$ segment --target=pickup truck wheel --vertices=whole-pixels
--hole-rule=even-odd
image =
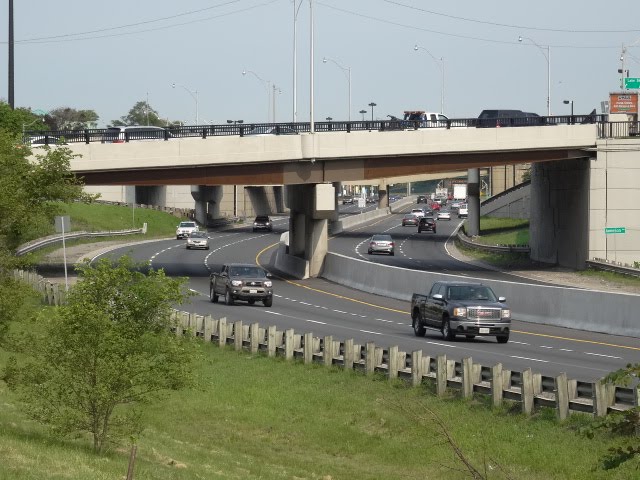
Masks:
[[[248,302],[249,305],[253,305],[255,304],[255,300],[253,299],[249,299]]]
[[[267,307],[271,307],[273,303],[273,297],[267,297],[263,302],[264,306]]]
[[[212,287],[210,287],[210,301],[213,303],[217,303],[218,301],[218,296],[215,292],[214,288]]]
[[[230,306],[234,305],[234,300],[229,289],[227,289],[225,293],[225,301],[226,305]]]
[[[450,326],[450,322],[448,319],[444,319],[446,320],[443,320],[442,329],[442,334],[444,339],[450,341],[456,340],[455,339],[455,335]]]
[[[500,343],[504,344],[508,342],[509,338],[509,335],[506,335],[502,336],[497,336],[497,342]]]
[[[424,336],[426,332],[426,328],[420,323],[418,318],[414,318],[413,321],[413,328],[415,336],[420,337],[424,337]]]

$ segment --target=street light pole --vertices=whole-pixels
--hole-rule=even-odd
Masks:
[[[364,123],[365,119],[364,116],[367,112],[367,111],[363,109],[364,110],[360,110],[359,113],[362,114],[362,120]]]
[[[337,65],[343,72],[346,76],[348,81],[348,121],[351,122],[351,91],[352,93],[351,84],[351,67],[345,67],[332,58],[324,57],[323,59],[323,63],[330,61]]]
[[[564,100],[563,103],[566,104],[570,104],[571,112],[571,118],[570,123],[573,124],[574,122],[574,101],[572,100]]]
[[[250,70],[243,70],[241,75],[245,76],[248,73],[252,74],[256,78],[261,82],[262,82],[266,89],[267,93],[267,114],[268,112],[267,119],[267,124],[270,120],[271,114],[271,83],[269,80],[265,80],[258,75],[254,72]]]
[[[444,113],[445,83],[445,72],[444,59],[442,56],[439,61],[429,50],[416,44],[414,47],[414,51],[422,50],[426,51],[436,64],[441,71],[441,106],[440,113]]]
[[[367,105],[371,107],[371,111],[372,123],[374,120],[374,107],[378,105],[377,104],[373,102],[372,102]]]
[[[314,114],[314,23],[313,0],[309,0],[310,14],[310,83],[310,132],[311,134],[315,133]]]
[[[293,123],[297,122],[297,17],[303,0],[301,0],[296,6],[296,0],[294,0],[293,5],[293,72]]]
[[[521,42],[525,39],[530,41],[534,45],[538,48],[545,58],[547,62],[547,116],[551,116],[551,111],[550,107],[551,103],[551,75],[550,52],[550,46],[548,45],[543,47],[537,44],[532,38],[519,36],[517,41]],[[544,52],[546,48],[546,53]]]
[[[200,124],[199,123],[199,111],[198,92],[197,90],[193,91],[192,91],[183,85],[177,85],[176,83],[172,83],[171,85],[173,89],[174,87],[179,86],[189,93],[191,95],[195,102],[196,112],[196,125]]]

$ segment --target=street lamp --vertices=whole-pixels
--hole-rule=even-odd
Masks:
[[[374,107],[378,105],[377,104],[373,102],[372,102],[367,105],[371,107],[371,111],[372,123],[374,120]]]
[[[333,118],[329,116],[330,117],[326,117],[326,119],[329,123],[330,122],[334,119]]]
[[[261,82],[262,82],[266,89],[267,93],[268,100],[267,105],[268,107],[267,112],[268,110],[267,122],[269,122],[271,114],[271,91],[270,93],[271,87],[271,83],[269,80],[265,80],[258,75],[254,72],[250,70],[243,70],[241,75],[245,76],[249,73],[251,74]]]
[[[364,116],[367,112],[367,111],[363,109],[364,110],[360,110],[359,113],[362,114],[362,119],[363,123],[365,121]]]
[[[550,56],[550,46],[541,46],[536,43],[532,38],[519,36],[517,41],[521,42],[526,39],[530,41],[534,45],[538,48],[545,58],[547,62],[547,82],[548,86],[547,91],[547,116],[551,116],[551,112],[550,108],[551,102],[551,79]],[[546,48],[546,53],[544,52]]]
[[[416,44],[414,47],[414,51],[422,50],[426,51],[436,64],[441,71],[441,106],[440,113],[444,113],[444,105],[445,75],[444,58],[442,57],[438,60],[429,50]]]
[[[567,105],[570,104],[571,108],[571,117],[570,124],[573,124],[574,122],[574,101],[572,100],[563,100],[563,103]]]
[[[227,123],[230,124],[242,124],[243,122],[243,120],[227,120]]]
[[[200,124],[199,123],[199,119],[198,100],[198,90],[192,91],[183,85],[177,85],[176,83],[172,83],[171,85],[173,89],[177,86],[179,86],[189,93],[191,95],[195,102],[196,110],[196,125]]]
[[[348,121],[351,122],[351,67],[345,67],[332,58],[324,57],[323,59],[323,63],[327,63],[328,61],[332,62],[340,68],[346,76],[348,81]]]

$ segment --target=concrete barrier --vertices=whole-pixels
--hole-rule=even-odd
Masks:
[[[402,300],[409,301],[414,292],[427,293],[433,283],[438,280],[452,280],[479,281],[492,287],[497,295],[506,297],[515,320],[571,328],[588,331],[627,336],[640,337],[640,319],[637,314],[640,309],[640,295],[606,292],[564,287],[534,285],[522,283],[464,277],[442,273],[411,270],[378,264],[333,253],[327,253],[321,277],[345,286],[372,293]]]

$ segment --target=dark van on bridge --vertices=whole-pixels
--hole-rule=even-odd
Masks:
[[[493,110],[483,110],[478,117],[475,126],[479,128],[511,127],[520,126],[527,126],[542,125],[544,118],[534,113],[528,112],[524,112],[520,110],[498,109]]]

